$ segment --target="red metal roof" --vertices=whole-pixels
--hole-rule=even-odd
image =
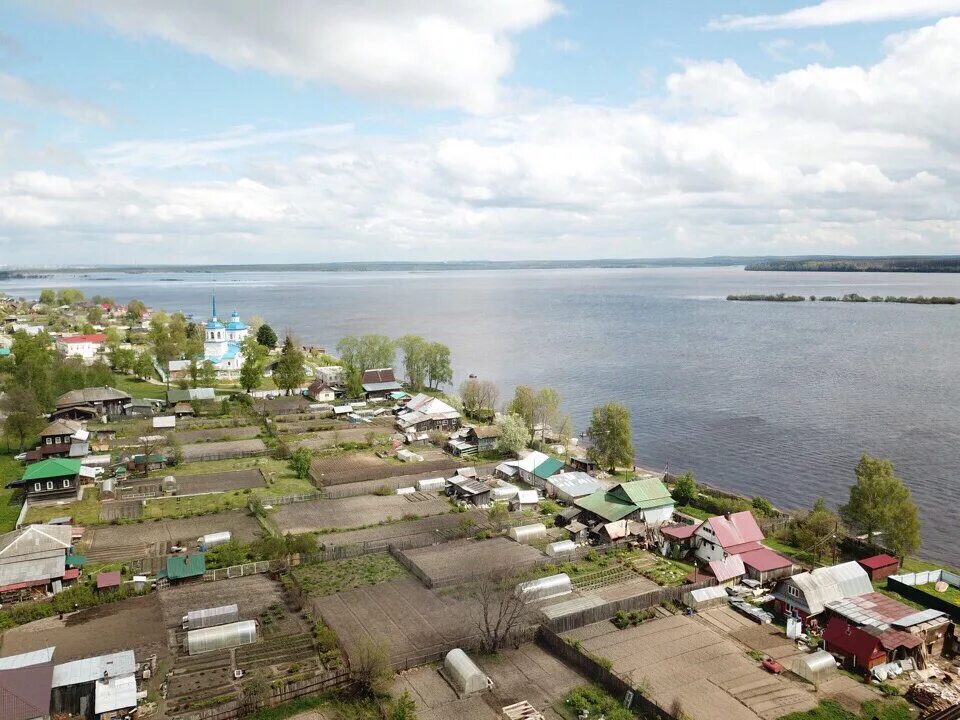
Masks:
[[[80,568],[72,568],[65,570],[63,577],[64,581],[74,580],[78,578],[80,573]]]
[[[392,368],[384,368],[380,369],[371,369],[364,371],[361,381],[362,384],[371,384],[383,382],[396,382],[394,371]]]
[[[878,555],[858,560],[857,562],[862,566],[868,569],[875,570],[885,568],[891,565],[899,565],[898,559],[887,554],[880,554]]]
[[[31,720],[35,718],[49,716],[50,699],[53,671],[53,662],[48,662],[25,667],[0,670],[0,716],[5,720]]]
[[[725,582],[729,580],[744,576],[746,572],[741,556],[731,555],[722,560],[715,560],[708,563],[709,570],[719,582]]]
[[[922,646],[922,640],[918,637],[910,633],[903,631],[894,629],[890,629],[880,634],[879,637],[881,644],[886,650],[894,650],[899,647],[905,647],[909,649],[913,649]]]
[[[710,525],[720,544],[728,552],[731,547],[761,541],[764,536],[751,512],[746,510],[726,516],[717,516],[709,518],[706,522]]]
[[[109,572],[102,572],[97,575],[96,585],[98,589],[110,588],[119,586],[121,582],[121,571],[111,571]]]
[[[6,592],[34,587],[49,585],[50,579],[40,579],[38,580],[33,580],[16,583],[4,586],[0,586],[0,592]]]
[[[661,534],[667,537],[678,539],[686,539],[692,537],[696,530],[700,527],[701,523],[667,527],[661,527],[660,530]]]
[[[58,342],[71,344],[86,343],[102,343],[106,341],[106,336],[102,333],[97,334],[69,336],[59,337]]]
[[[765,572],[792,566],[792,561],[776,552],[771,549],[762,547],[742,553],[739,556],[745,565],[754,569],[760,572]]]

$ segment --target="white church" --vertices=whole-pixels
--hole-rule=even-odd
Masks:
[[[241,321],[238,312],[234,311],[229,322],[225,325],[217,318],[216,301],[214,296],[212,306],[212,316],[204,328],[204,351],[202,359],[198,358],[198,362],[210,361],[216,369],[218,377],[233,377],[238,375],[244,360],[242,344],[249,334],[249,327]],[[169,363],[171,375],[180,375],[189,370],[190,360],[176,360]]]

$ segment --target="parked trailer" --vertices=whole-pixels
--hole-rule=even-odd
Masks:
[[[209,550],[210,548],[225,544],[231,541],[232,535],[230,531],[222,531],[224,532],[219,532],[207,534],[198,539],[197,543],[201,550]]]
[[[257,623],[253,619],[229,624],[203,628],[188,631],[184,639],[184,647],[189,655],[193,655],[255,643],[257,639]]]
[[[232,604],[212,608],[190,611],[183,618],[183,622],[182,626],[184,630],[192,630],[231,623],[239,621],[239,612],[237,604]]]

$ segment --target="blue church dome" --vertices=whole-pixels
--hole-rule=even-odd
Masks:
[[[224,325],[217,320],[213,319],[206,324],[205,328],[209,330],[218,329],[224,329]]]
[[[227,330],[236,331],[248,329],[246,325],[240,321],[240,318],[238,312],[234,311],[231,317],[231,321],[227,324],[226,328]]]

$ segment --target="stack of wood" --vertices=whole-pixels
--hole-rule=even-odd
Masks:
[[[927,718],[935,714],[949,709],[960,704],[960,694],[948,687],[937,683],[926,682],[911,684],[906,693],[906,698],[923,708],[920,718]]]

